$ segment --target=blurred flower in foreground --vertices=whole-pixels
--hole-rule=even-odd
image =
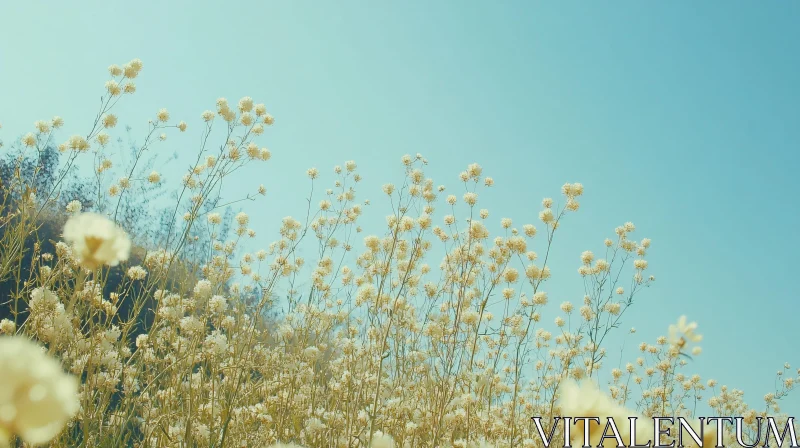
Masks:
[[[131,249],[131,243],[127,233],[106,217],[95,213],[82,213],[72,217],[66,222],[63,233],[64,240],[71,244],[78,262],[87,269],[93,270],[103,265],[115,266],[121,261],[127,260]]]
[[[12,435],[18,436],[24,441],[31,444],[40,444],[48,442],[60,433],[64,426],[78,411],[80,406],[77,395],[78,385],[76,378],[65,373],[57,360],[46,355],[39,345],[24,337],[0,336],[0,420],[0,447],[7,443]]]
[[[630,444],[630,434],[629,417],[638,417],[636,428],[636,442],[640,444],[652,439],[653,435],[652,420],[645,418],[633,411],[627,409],[615,402],[608,396],[602,393],[595,381],[584,381],[580,384],[572,380],[566,380],[561,384],[559,402],[562,411],[561,415],[568,417],[600,416],[600,424],[591,423],[589,438],[591,446],[599,446],[603,431],[607,424],[606,419],[610,416],[617,425],[621,437],[626,444]],[[571,438],[572,446],[578,446],[583,444],[584,434],[584,424],[575,424],[571,432]],[[617,447],[616,441],[612,438],[605,438],[601,445],[605,447]]]
[[[683,348],[688,342],[692,342],[696,343],[702,341],[702,335],[696,334],[695,331],[698,326],[696,322],[687,323],[687,316],[681,316],[676,325],[669,325],[669,340],[671,344],[675,345],[679,348]]]

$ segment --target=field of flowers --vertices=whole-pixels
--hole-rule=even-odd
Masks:
[[[310,199],[307,216],[283,219],[279,239],[261,251],[251,247],[248,214],[226,214],[220,200],[223,184],[247,164],[268,162],[271,153],[258,143],[274,120],[265,107],[246,97],[233,104],[222,98],[192,124],[176,120],[163,108],[151,119],[146,139],[133,150],[134,158],[121,174],[107,149],[118,121],[114,107],[135,93],[142,61],[108,67],[110,76],[95,120],[84,132],[61,140],[62,117],[40,121],[16,143],[3,147],[6,167],[0,188],[0,284],[0,445],[70,447],[280,447],[545,447],[531,417],[541,416],[544,428],[550,428],[556,416],[648,417],[673,416],[696,418],[697,403],[705,403],[718,416],[743,416],[745,440],[756,439],[758,416],[787,421],[778,405],[796,386],[800,372],[782,365],[777,388],[756,408],[745,405],[741,392],[689,372],[692,357],[701,356],[699,326],[682,317],[658,339],[641,343],[639,356],[618,369],[607,365],[605,341],[641,291],[655,283],[646,256],[652,241],[633,238],[637,228],[629,221],[610,231],[599,251],[576,254],[576,266],[587,290],[581,303],[561,302],[559,315],[544,315],[552,243],[566,217],[578,211],[584,185],[563,184],[560,198],[541,200],[540,222],[517,224],[503,217],[501,234],[489,235],[489,213],[477,196],[495,183],[477,163],[455,171],[465,189],[453,194],[425,176],[426,159],[420,154],[397,158],[405,181],[382,186],[389,205],[385,228],[361,229],[365,201],[357,199],[358,167],[352,160],[335,167],[336,184]],[[201,129],[194,166],[184,174],[157,232],[142,232],[138,226],[147,210],[133,206],[140,191],[163,188],[162,174],[147,167],[153,144],[189,127]],[[75,190],[68,181],[78,166],[91,167],[92,181]],[[589,432],[594,445],[616,446],[614,439],[601,440],[605,421]],[[647,441],[654,432],[644,418],[637,440]],[[296,249],[310,244],[317,258],[304,260]],[[569,435],[576,447],[584,437],[578,426]],[[715,438],[710,428],[702,436],[707,447]],[[306,172],[312,184],[320,174],[314,167]],[[726,438],[734,444],[733,427],[725,427]],[[468,214],[454,217],[456,203]],[[605,371],[611,384],[596,380]],[[285,312],[274,312],[278,300]]]

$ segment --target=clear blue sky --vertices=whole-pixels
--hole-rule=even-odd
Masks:
[[[76,2],[4,1],[0,7],[0,135],[7,142],[32,129],[33,121],[61,114],[68,121],[65,134],[85,132],[85,125],[94,115],[108,65],[139,57],[145,62],[136,93],[119,108],[120,121],[142,134],[145,122],[162,106],[197,130],[200,113],[222,95],[233,101],[246,94],[265,104],[278,121],[265,137],[274,159],[230,188],[252,191],[260,183],[267,184],[268,198],[248,208],[262,244],[272,240],[278,219],[303,210],[304,170],[314,164],[328,175],[333,165],[355,158],[365,179],[361,197],[379,198],[379,184],[401,178],[400,155],[421,152],[432,162],[428,171],[437,183],[457,187],[457,174],[470,162],[479,162],[496,181],[496,189],[480,198],[496,219],[509,215],[518,224],[535,220],[542,196],[557,196],[562,183],[580,181],[587,187],[580,212],[569,218],[557,243],[551,301],[579,300],[583,293],[577,271],[581,250],[599,250],[615,226],[629,220],[637,224],[636,236],[653,238],[649,259],[657,285],[643,295],[624,323],[640,330],[627,344],[651,341],[682,313],[699,322],[704,351],[692,370],[743,390],[754,404],[773,387],[773,374],[786,362],[799,366],[796,272],[799,219],[793,179],[800,164],[800,4],[797,0],[743,1],[421,1],[293,1],[246,2]],[[164,151],[190,152],[196,147],[196,135],[170,137]],[[377,206],[368,218],[380,224],[388,209]]]

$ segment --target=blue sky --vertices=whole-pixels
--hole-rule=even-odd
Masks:
[[[197,130],[200,113],[222,95],[233,101],[246,95],[265,103],[277,122],[264,139],[274,158],[230,187],[250,192],[263,182],[270,192],[263,202],[247,205],[262,244],[270,242],[281,217],[302,212],[306,169],[315,165],[328,175],[332,166],[354,158],[365,178],[361,197],[378,198],[380,184],[401,179],[400,155],[420,152],[431,161],[427,173],[438,182],[456,188],[458,173],[470,162],[479,162],[497,185],[479,199],[495,219],[508,215],[518,224],[535,221],[543,196],[557,196],[563,182],[581,182],[587,187],[579,214],[570,216],[557,240],[551,301],[579,301],[584,292],[577,271],[581,250],[601,251],[603,239],[626,220],[637,224],[636,237],[651,237],[650,270],[658,279],[626,317],[623,328],[635,325],[639,331],[627,344],[653,340],[683,313],[700,323],[704,351],[691,370],[744,390],[753,404],[772,389],[774,373],[786,362],[800,366],[797,344],[798,302],[794,271],[800,223],[792,178],[800,160],[800,1],[518,1],[440,1],[432,2],[303,1],[277,2],[79,2],[10,1],[0,5],[0,136],[7,142],[32,129],[33,121],[61,114],[67,122],[65,134],[80,133],[94,115],[109,64],[140,58],[145,62],[136,94],[121,104],[119,118],[142,136],[146,122],[162,106]],[[196,136],[172,136],[162,150],[181,154],[195,149]],[[388,209],[377,204],[367,219],[379,226]],[[783,407],[797,414],[800,401],[795,393]]]

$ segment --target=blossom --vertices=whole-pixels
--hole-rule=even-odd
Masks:
[[[372,437],[372,441],[369,448],[393,448],[396,446],[394,441],[392,437],[377,430]]]
[[[636,428],[636,441],[640,444],[652,439],[653,432],[652,420],[642,417],[618,404],[611,398],[600,391],[598,385],[593,381],[584,381],[580,384],[573,380],[566,380],[560,385],[558,403],[561,408],[561,415],[573,417],[600,417],[600,425],[590,421],[589,432],[590,446],[598,446],[609,417],[613,419],[625,444],[630,444],[630,434],[629,417],[638,417]],[[582,422],[573,426],[571,433],[572,446],[584,445],[584,426]],[[603,440],[602,447],[616,447],[617,443],[612,436]]]
[[[207,219],[210,224],[217,225],[221,223],[222,221],[221,215],[218,213],[210,213],[207,217]]]
[[[8,319],[3,319],[1,320],[0,321],[0,333],[7,334],[13,334],[16,330],[16,324],[15,322]]]
[[[238,104],[238,108],[240,112],[249,112],[252,110],[254,103],[252,98],[248,96],[247,96],[240,99]]]
[[[696,334],[697,324],[696,322],[687,323],[687,319],[686,316],[681,316],[677,323],[669,326],[669,339],[670,343],[678,346],[679,347],[683,347],[688,342],[700,342],[702,339],[702,335]]]
[[[36,144],[36,140],[35,136],[31,133],[27,133],[21,140],[24,145],[28,147],[32,147]]]
[[[119,85],[116,81],[110,80],[105,83],[106,90],[113,96],[117,96],[121,93],[121,89]]]
[[[194,295],[199,298],[207,298],[211,296],[212,290],[212,285],[210,281],[205,279],[202,279],[197,282],[194,288]]]
[[[26,442],[33,444],[43,444],[57,436],[67,422],[78,412],[80,405],[77,394],[78,386],[77,380],[63,371],[58,361],[46,355],[40,346],[26,338],[19,336],[15,337],[1,336],[0,341],[0,382],[3,386],[0,390],[0,440],[6,441],[12,435],[16,435]]]
[[[34,125],[39,133],[48,133],[50,130],[50,123],[46,121],[41,120],[34,122]]]
[[[67,212],[73,214],[80,213],[82,208],[82,206],[81,202],[77,200],[74,200],[67,204],[66,209]]]
[[[168,121],[170,116],[168,111],[164,108],[163,108],[158,111],[157,115],[157,119],[162,122],[166,122]]]
[[[102,146],[105,146],[108,142],[110,140],[110,136],[107,134],[103,132],[102,132],[97,135],[96,139],[98,143]]]
[[[140,266],[135,266],[129,268],[127,272],[128,277],[134,280],[142,280],[146,277],[147,273],[145,269]]]
[[[115,115],[111,114],[107,114],[103,119],[103,124],[105,128],[113,128],[117,123],[117,118]]]
[[[141,70],[143,65],[140,59],[137,58],[132,60],[127,64],[123,65],[123,73],[126,78],[132,79],[136,77]]]
[[[95,213],[82,213],[72,217],[66,222],[63,233],[64,240],[72,245],[73,251],[79,263],[84,267],[91,270],[96,269],[102,265],[115,266],[121,261],[127,260],[130,253],[131,243],[127,233],[106,217]]]

